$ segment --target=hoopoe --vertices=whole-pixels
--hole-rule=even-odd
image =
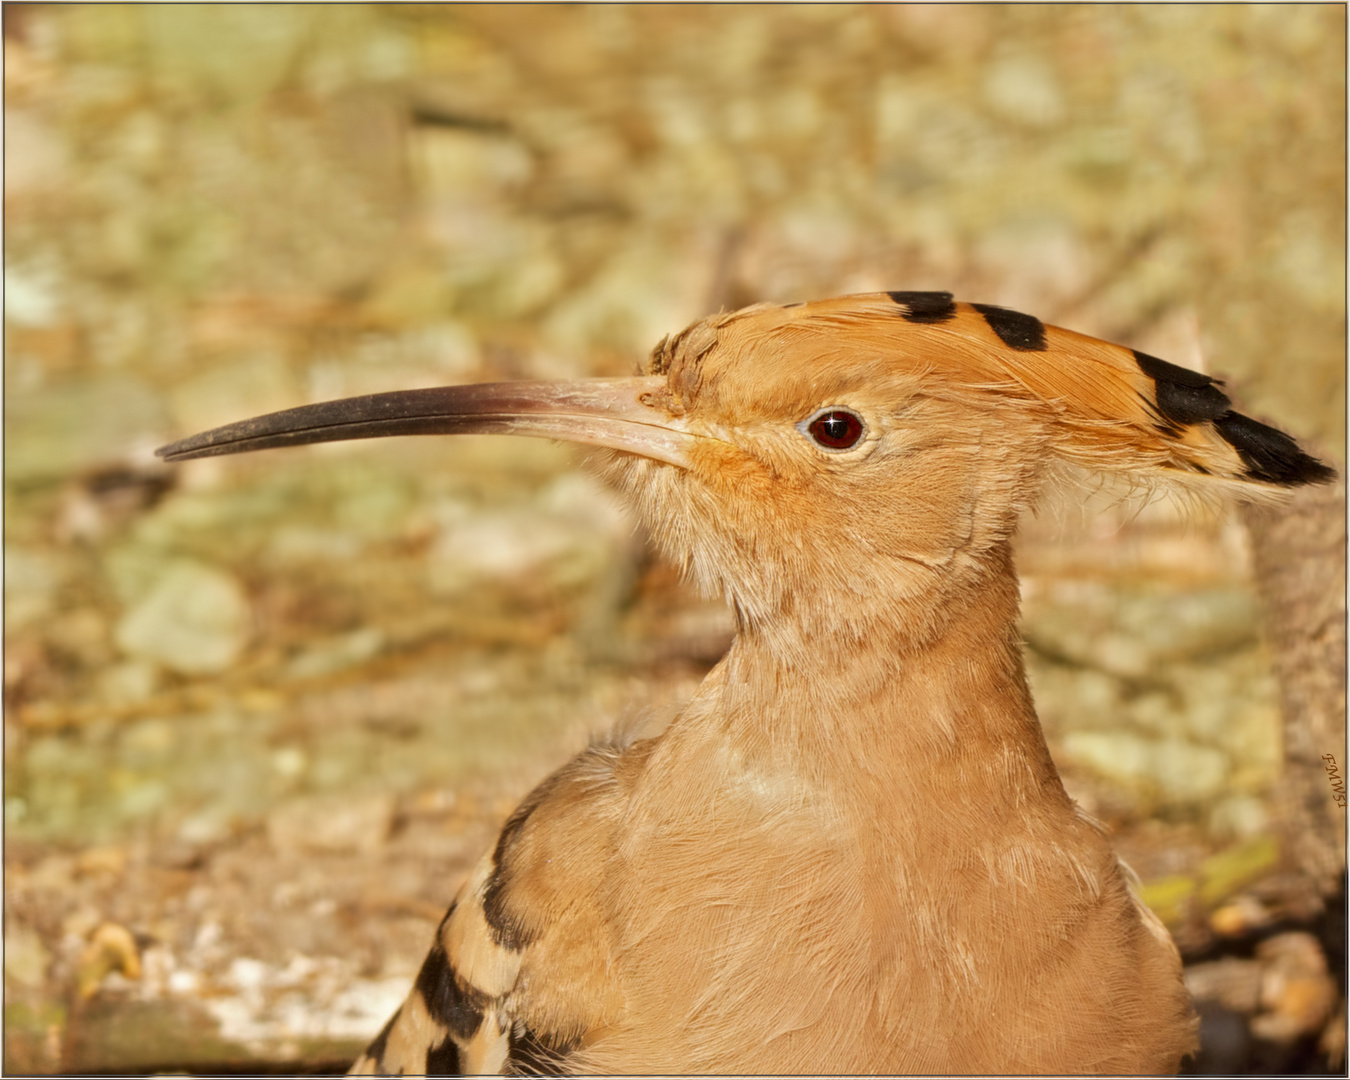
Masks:
[[[656,346],[644,374],[633,378],[482,384],[382,394],[291,409],[191,437],[159,451],[171,460],[330,440],[456,432],[528,434],[600,446],[599,469],[636,508],[662,549],[704,589],[729,598],[739,630],[728,652],[661,736],[596,744],[543,782],[517,809],[451,904],[408,998],[351,1070],[355,1073],[725,1072],[1150,1073],[1174,1071],[1197,1037],[1175,944],[1131,889],[1102,829],[1065,794],[1032,705],[1020,652],[1011,538],[1046,466],[1057,460],[1155,485],[1167,482],[1258,498],[1333,475],[1282,433],[1237,413],[1213,378],[989,304],[955,303],[947,292],[882,292],[802,304],[763,304],[706,318]]]

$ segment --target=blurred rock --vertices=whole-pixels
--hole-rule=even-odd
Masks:
[[[1252,1020],[1252,1031],[1257,1037],[1286,1044],[1307,1035],[1319,1034],[1336,1000],[1336,984],[1327,971],[1326,959],[1316,938],[1306,932],[1289,932],[1262,941],[1255,952],[1262,966],[1260,1002],[1263,1013]]]
[[[4,170],[4,190],[6,199],[39,195],[60,185],[68,165],[67,149],[57,130],[32,110],[7,106],[5,110],[6,150],[11,165]],[[31,324],[31,308],[26,304],[19,281],[11,280],[7,267],[6,278],[6,318]]]
[[[1271,823],[1269,811],[1261,800],[1252,796],[1234,795],[1218,801],[1210,811],[1208,828],[1210,835],[1220,842],[1247,839],[1266,831]]]
[[[1135,593],[1102,585],[1075,582],[1054,592],[1055,608],[1041,611],[1029,604],[1023,628],[1030,644],[1041,653],[1126,678],[1149,676],[1160,665],[1228,651],[1255,639],[1257,623],[1256,597],[1250,589],[1213,589],[1193,592]]]
[[[6,544],[4,550],[5,632],[12,633],[47,616],[53,609],[59,587],[74,570],[68,558],[56,552]]]
[[[73,880],[75,859],[66,855],[53,854],[42,859],[26,877],[26,884],[36,890],[55,893],[70,892]]]
[[[378,628],[364,628],[336,638],[315,642],[298,655],[286,666],[287,677],[298,679],[321,677],[370,660],[380,652],[385,643],[385,635]]]
[[[1060,88],[1050,65],[1029,56],[1008,56],[990,65],[985,78],[984,93],[989,105],[999,114],[1020,123],[1035,127],[1052,125],[1062,118],[1065,108]]]
[[[362,538],[347,530],[315,527],[297,524],[280,526],[273,531],[267,549],[262,555],[268,562],[278,567],[346,562],[358,557],[365,545]]]
[[[247,1045],[286,1045],[300,1039],[338,1042],[364,1039],[372,1024],[379,1025],[399,1006],[408,989],[404,980],[370,980],[353,978],[348,965],[329,957],[316,958],[295,954],[284,968],[249,957],[235,957],[213,993],[203,1002],[218,1025],[220,1036],[229,1042]]]
[[[101,373],[23,393],[6,393],[5,470],[7,481],[55,479],[140,458],[159,442],[166,428],[166,414],[160,396],[139,379],[126,375]]]
[[[175,560],[162,570],[147,595],[124,615],[116,627],[115,641],[122,650],[136,658],[154,661],[180,674],[197,675],[219,672],[229,668],[244,650],[250,631],[250,608],[243,589],[230,573],[190,560]]]
[[[101,612],[91,607],[81,607],[66,612],[45,622],[43,627],[48,644],[64,658],[72,659],[89,668],[97,668],[111,659],[108,626]]]
[[[281,853],[344,852],[375,853],[385,844],[392,826],[395,807],[393,795],[381,794],[361,796],[316,796],[292,800],[277,807],[267,817],[267,836],[274,849]]]
[[[183,818],[178,825],[174,841],[166,841],[162,852],[155,853],[167,865],[177,865],[190,868],[201,861],[204,847],[224,841],[231,836],[235,816],[228,807],[216,804]]]
[[[76,868],[79,873],[85,875],[107,875],[114,878],[121,876],[125,870],[128,856],[125,849],[113,846],[86,849],[77,857]]]
[[[189,88],[209,98],[233,102],[249,102],[266,93],[291,72],[306,39],[313,31],[314,12],[301,9],[277,11],[266,15],[255,9],[222,9],[205,13],[169,9],[136,11],[149,67],[166,88]]]
[[[1256,898],[1248,895],[1239,895],[1215,910],[1210,917],[1210,926],[1220,937],[1235,938],[1245,937],[1268,925],[1272,920],[1271,912]]]
[[[577,588],[600,575],[618,556],[632,530],[627,515],[594,479],[573,473],[560,478],[541,490],[531,504],[512,509],[477,511],[451,503],[441,505],[442,532],[431,551],[428,566],[431,588],[436,593],[447,596],[484,581],[529,582],[530,588],[557,591]]]
[[[1229,764],[1225,755],[1219,751],[1177,739],[1156,740],[1121,732],[1071,732],[1062,739],[1061,745],[1066,761],[1090,767],[1106,777],[1154,792],[1158,798],[1168,801],[1196,803],[1210,798],[1223,789],[1229,772]]]
[[[108,705],[121,706],[143,702],[155,693],[160,684],[160,670],[155,663],[145,660],[127,660],[103,669],[98,678],[97,691],[99,699]]]
[[[1257,1011],[1261,1000],[1262,966],[1257,960],[1245,960],[1234,957],[1225,957],[1219,960],[1187,966],[1184,972],[1185,983],[1188,991],[1197,1002],[1213,1001],[1234,1012],[1249,1016]]]
[[[35,988],[43,986],[51,956],[34,929],[6,919],[7,923],[4,935],[4,974],[7,982],[11,979],[25,987]]]
[[[231,352],[219,363],[175,387],[170,397],[172,415],[176,431],[186,434],[225,424],[238,419],[278,410],[303,403],[299,383],[291,371],[284,356],[255,350],[251,353]]]

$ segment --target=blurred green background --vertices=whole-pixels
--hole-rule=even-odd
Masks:
[[[719,308],[879,289],[951,289],[1223,376],[1246,410],[1291,432],[1344,468],[1345,9],[1337,5],[570,6],[5,4],[5,1066],[11,1071],[339,1067],[405,994],[439,914],[515,799],[599,729],[667,719],[730,640],[726,611],[685,591],[569,449],[524,439],[408,439],[159,466],[150,451],[169,439],[259,412],[356,393],[484,379],[627,374],[661,336]],[[1281,704],[1244,520],[1231,508],[1132,507],[1110,494],[1070,485],[1027,522],[1021,549],[1029,664],[1042,717],[1071,792],[1109,825],[1198,972],[1192,986],[1236,1019],[1237,1066],[1343,1061],[1343,1004],[1292,888],[1280,889]],[[1305,1008],[1262,990],[1277,969],[1303,979]]]

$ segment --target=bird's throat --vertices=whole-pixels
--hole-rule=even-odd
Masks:
[[[1018,603],[1015,577],[992,574],[983,587],[956,598],[944,616],[942,632],[919,645],[903,626],[885,628],[843,650],[831,641],[784,656],[778,637],[752,628],[744,628],[680,721],[710,739],[726,740],[752,767],[797,774],[804,784],[856,789],[864,801],[877,797],[879,786],[887,803],[903,792],[926,793],[948,783],[1016,806],[1048,798],[1062,804],[1065,797],[1037,719],[1025,677],[1016,624]]]

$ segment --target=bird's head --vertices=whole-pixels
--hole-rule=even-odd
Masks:
[[[1020,512],[1032,500],[1040,467],[1054,458],[1150,481],[1168,479],[1265,490],[1325,479],[1332,474],[1281,433],[1232,412],[1225,394],[1206,376],[1000,308],[955,303],[944,293],[876,293],[799,305],[761,305],[708,318],[656,346],[644,375],[626,379],[481,384],[379,394],[287,410],[193,436],[158,451],[168,461],[304,443],[406,434],[495,433],[544,436],[603,447],[600,468],[632,501],[664,550],[706,590],[721,590],[734,602],[743,628],[778,640],[785,655],[823,637],[844,645],[885,633],[895,644],[921,643],[941,632],[948,610],[1007,574],[1007,546]]]

